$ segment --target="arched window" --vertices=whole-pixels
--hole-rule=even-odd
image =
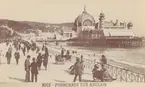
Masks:
[[[92,26],[93,25],[91,20],[88,19],[84,21],[83,24],[85,26]]]

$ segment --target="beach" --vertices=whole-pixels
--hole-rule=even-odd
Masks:
[[[144,76],[145,72],[145,65],[144,61],[145,61],[143,50],[145,48],[131,48],[133,49],[129,48],[131,49],[117,48],[107,48],[109,49],[103,48],[96,48],[96,50],[94,46],[94,49],[89,48],[85,47],[72,46],[62,45],[56,46],[53,44],[52,43],[51,47],[57,50],[60,50],[62,47],[66,49],[67,50],[72,50],[77,51],[77,55],[75,56],[81,57],[79,56],[83,55],[85,59],[89,59],[92,60],[97,59],[95,60],[99,61],[101,57],[101,55],[105,55],[108,61],[108,64],[119,67],[125,69],[138,73],[143,74]],[[136,51],[136,55],[135,53]],[[95,57],[94,55],[95,53]],[[132,58],[129,58],[130,57]],[[137,58],[139,59],[136,59]]]

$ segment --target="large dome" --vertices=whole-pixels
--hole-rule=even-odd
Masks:
[[[77,26],[94,26],[95,25],[95,21],[93,16],[92,16],[88,13],[87,12],[84,8],[84,12],[83,10],[82,14],[79,15],[75,20],[75,21],[74,25]]]

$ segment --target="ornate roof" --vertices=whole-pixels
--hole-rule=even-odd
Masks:
[[[83,14],[81,14],[75,19],[75,23],[73,24],[78,25],[79,23],[83,23],[84,21],[89,19],[89,20],[93,22],[91,23],[95,23],[94,17],[91,15],[86,11],[86,7],[84,7],[84,11],[81,13]]]

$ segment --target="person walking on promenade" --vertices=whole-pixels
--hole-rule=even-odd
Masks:
[[[28,54],[30,49],[31,49],[30,45],[27,45],[27,52]]]
[[[20,57],[20,54],[18,50],[17,50],[14,55],[16,60],[16,64],[18,65]]]
[[[81,62],[84,62],[83,57],[83,55],[81,55]]]
[[[78,59],[77,57],[76,62],[74,65],[74,72],[75,76],[73,81],[74,83],[79,75],[79,82],[83,81],[82,80],[82,79],[83,69],[84,71],[83,62],[82,64],[79,58]]]
[[[38,46],[36,49],[36,53],[39,53],[40,49]]]
[[[43,57],[44,58],[43,63],[44,68],[45,66],[45,70],[47,70],[48,60],[49,55],[48,50],[49,49],[45,48],[45,53]]]
[[[25,61],[25,72],[26,70],[25,80],[26,82],[30,82],[30,55],[28,55],[26,60]]]
[[[100,80],[102,83],[103,81],[103,70],[101,68],[100,70],[101,66],[99,67],[99,64],[95,64],[93,70],[92,71],[93,77],[93,81]]]
[[[45,48],[44,44],[43,43],[42,50],[43,52]]]
[[[2,60],[1,62],[2,53],[2,49],[0,52],[0,66],[1,64]]]
[[[64,49],[62,47],[61,54],[62,59],[64,55]]]
[[[10,64],[12,55],[12,52],[10,51],[8,51],[6,52],[7,64]]]
[[[30,66],[31,68],[31,81],[34,82],[34,78],[35,78],[35,82],[37,82],[38,69],[38,64],[36,62],[35,58],[32,59],[33,61]]]
[[[106,55],[102,55],[101,59],[100,60],[100,61],[102,65],[103,68],[107,63],[107,60],[105,56]]]
[[[20,51],[21,47],[21,43],[19,43],[18,48]]]
[[[24,46],[23,51],[24,56],[25,56],[26,48],[25,44]]]
[[[42,60],[42,54],[40,52],[37,57],[37,63],[40,71],[41,68]]]

